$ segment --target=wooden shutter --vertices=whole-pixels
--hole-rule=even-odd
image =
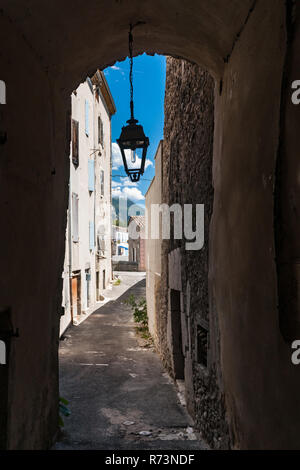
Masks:
[[[94,160],[88,160],[88,190],[90,191],[94,191],[95,185],[95,164]]]
[[[76,120],[72,120],[72,160],[74,165],[77,166],[79,165],[79,135],[78,137],[79,131],[79,124]]]
[[[103,147],[103,139],[104,141],[103,136],[104,138],[103,131],[103,124],[102,120],[100,116],[98,116],[98,143],[102,145]]]

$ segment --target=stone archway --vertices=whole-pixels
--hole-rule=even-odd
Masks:
[[[7,135],[6,143],[0,146],[0,203],[3,225],[0,236],[2,275],[0,281],[1,304],[11,306],[13,325],[20,329],[20,338],[12,343],[8,412],[9,418],[8,448],[44,448],[51,444],[57,429],[58,390],[57,359],[58,333],[68,185],[68,161],[70,134],[69,117],[69,94],[83,78],[98,67],[102,68],[126,56],[128,23],[139,21],[145,23],[136,29],[136,52],[165,53],[187,59],[206,67],[217,79],[215,112],[214,179],[215,197],[211,228],[211,256],[210,277],[213,307],[220,323],[222,370],[233,446],[244,448],[296,447],[299,430],[299,379],[290,361],[290,347],[283,341],[278,324],[276,267],[274,261],[273,189],[275,168],[281,129],[285,121],[286,109],[281,107],[282,76],[285,69],[288,83],[295,68],[285,66],[287,29],[293,20],[297,26],[294,41],[299,41],[299,10],[286,16],[286,1],[280,0],[189,1],[171,0],[163,1],[91,0],[88,5],[83,1],[19,2],[0,0],[1,80],[5,81],[9,98],[0,123]],[[284,159],[294,154],[297,131],[297,117],[295,112],[289,119],[290,147],[285,149]],[[289,59],[296,64],[296,54]]]

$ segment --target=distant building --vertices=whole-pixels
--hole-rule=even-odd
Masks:
[[[138,271],[146,271],[145,240],[145,216],[133,216],[129,218],[128,228],[128,232],[129,236],[128,240],[129,250],[129,262],[138,263]]]
[[[126,227],[120,227],[116,225],[112,225],[112,257],[113,261],[128,261],[129,257],[128,256],[128,228]]]
[[[109,88],[103,73],[98,70],[92,78],[88,78],[72,94],[72,111],[70,161],[69,202],[66,238],[66,245],[63,278],[63,300],[64,314],[61,318],[61,334],[71,322],[77,323],[82,320],[82,316],[91,313],[96,307],[96,302],[100,300],[104,289],[108,287],[112,277],[111,254],[111,225],[110,214],[111,192],[111,117],[116,110]]]

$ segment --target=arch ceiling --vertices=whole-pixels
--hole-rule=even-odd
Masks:
[[[140,21],[145,23],[135,29],[135,53],[160,53],[180,57],[201,64],[217,77],[221,75],[226,58],[232,50],[234,43],[256,3],[252,0],[122,0],[55,0],[46,2],[38,0],[15,1],[9,0],[0,0],[0,13],[8,18],[15,29],[21,34],[45,69],[68,86],[85,78],[86,74],[93,72],[97,67],[102,68],[126,57],[128,52],[128,24]]]

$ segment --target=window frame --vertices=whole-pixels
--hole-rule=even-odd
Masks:
[[[72,118],[72,122],[71,126],[72,126],[71,132],[72,150],[72,161],[76,169],[79,165],[79,121],[76,120]]]
[[[103,148],[104,146],[104,130],[103,121],[100,114],[99,116],[98,114],[98,144],[100,144]]]

